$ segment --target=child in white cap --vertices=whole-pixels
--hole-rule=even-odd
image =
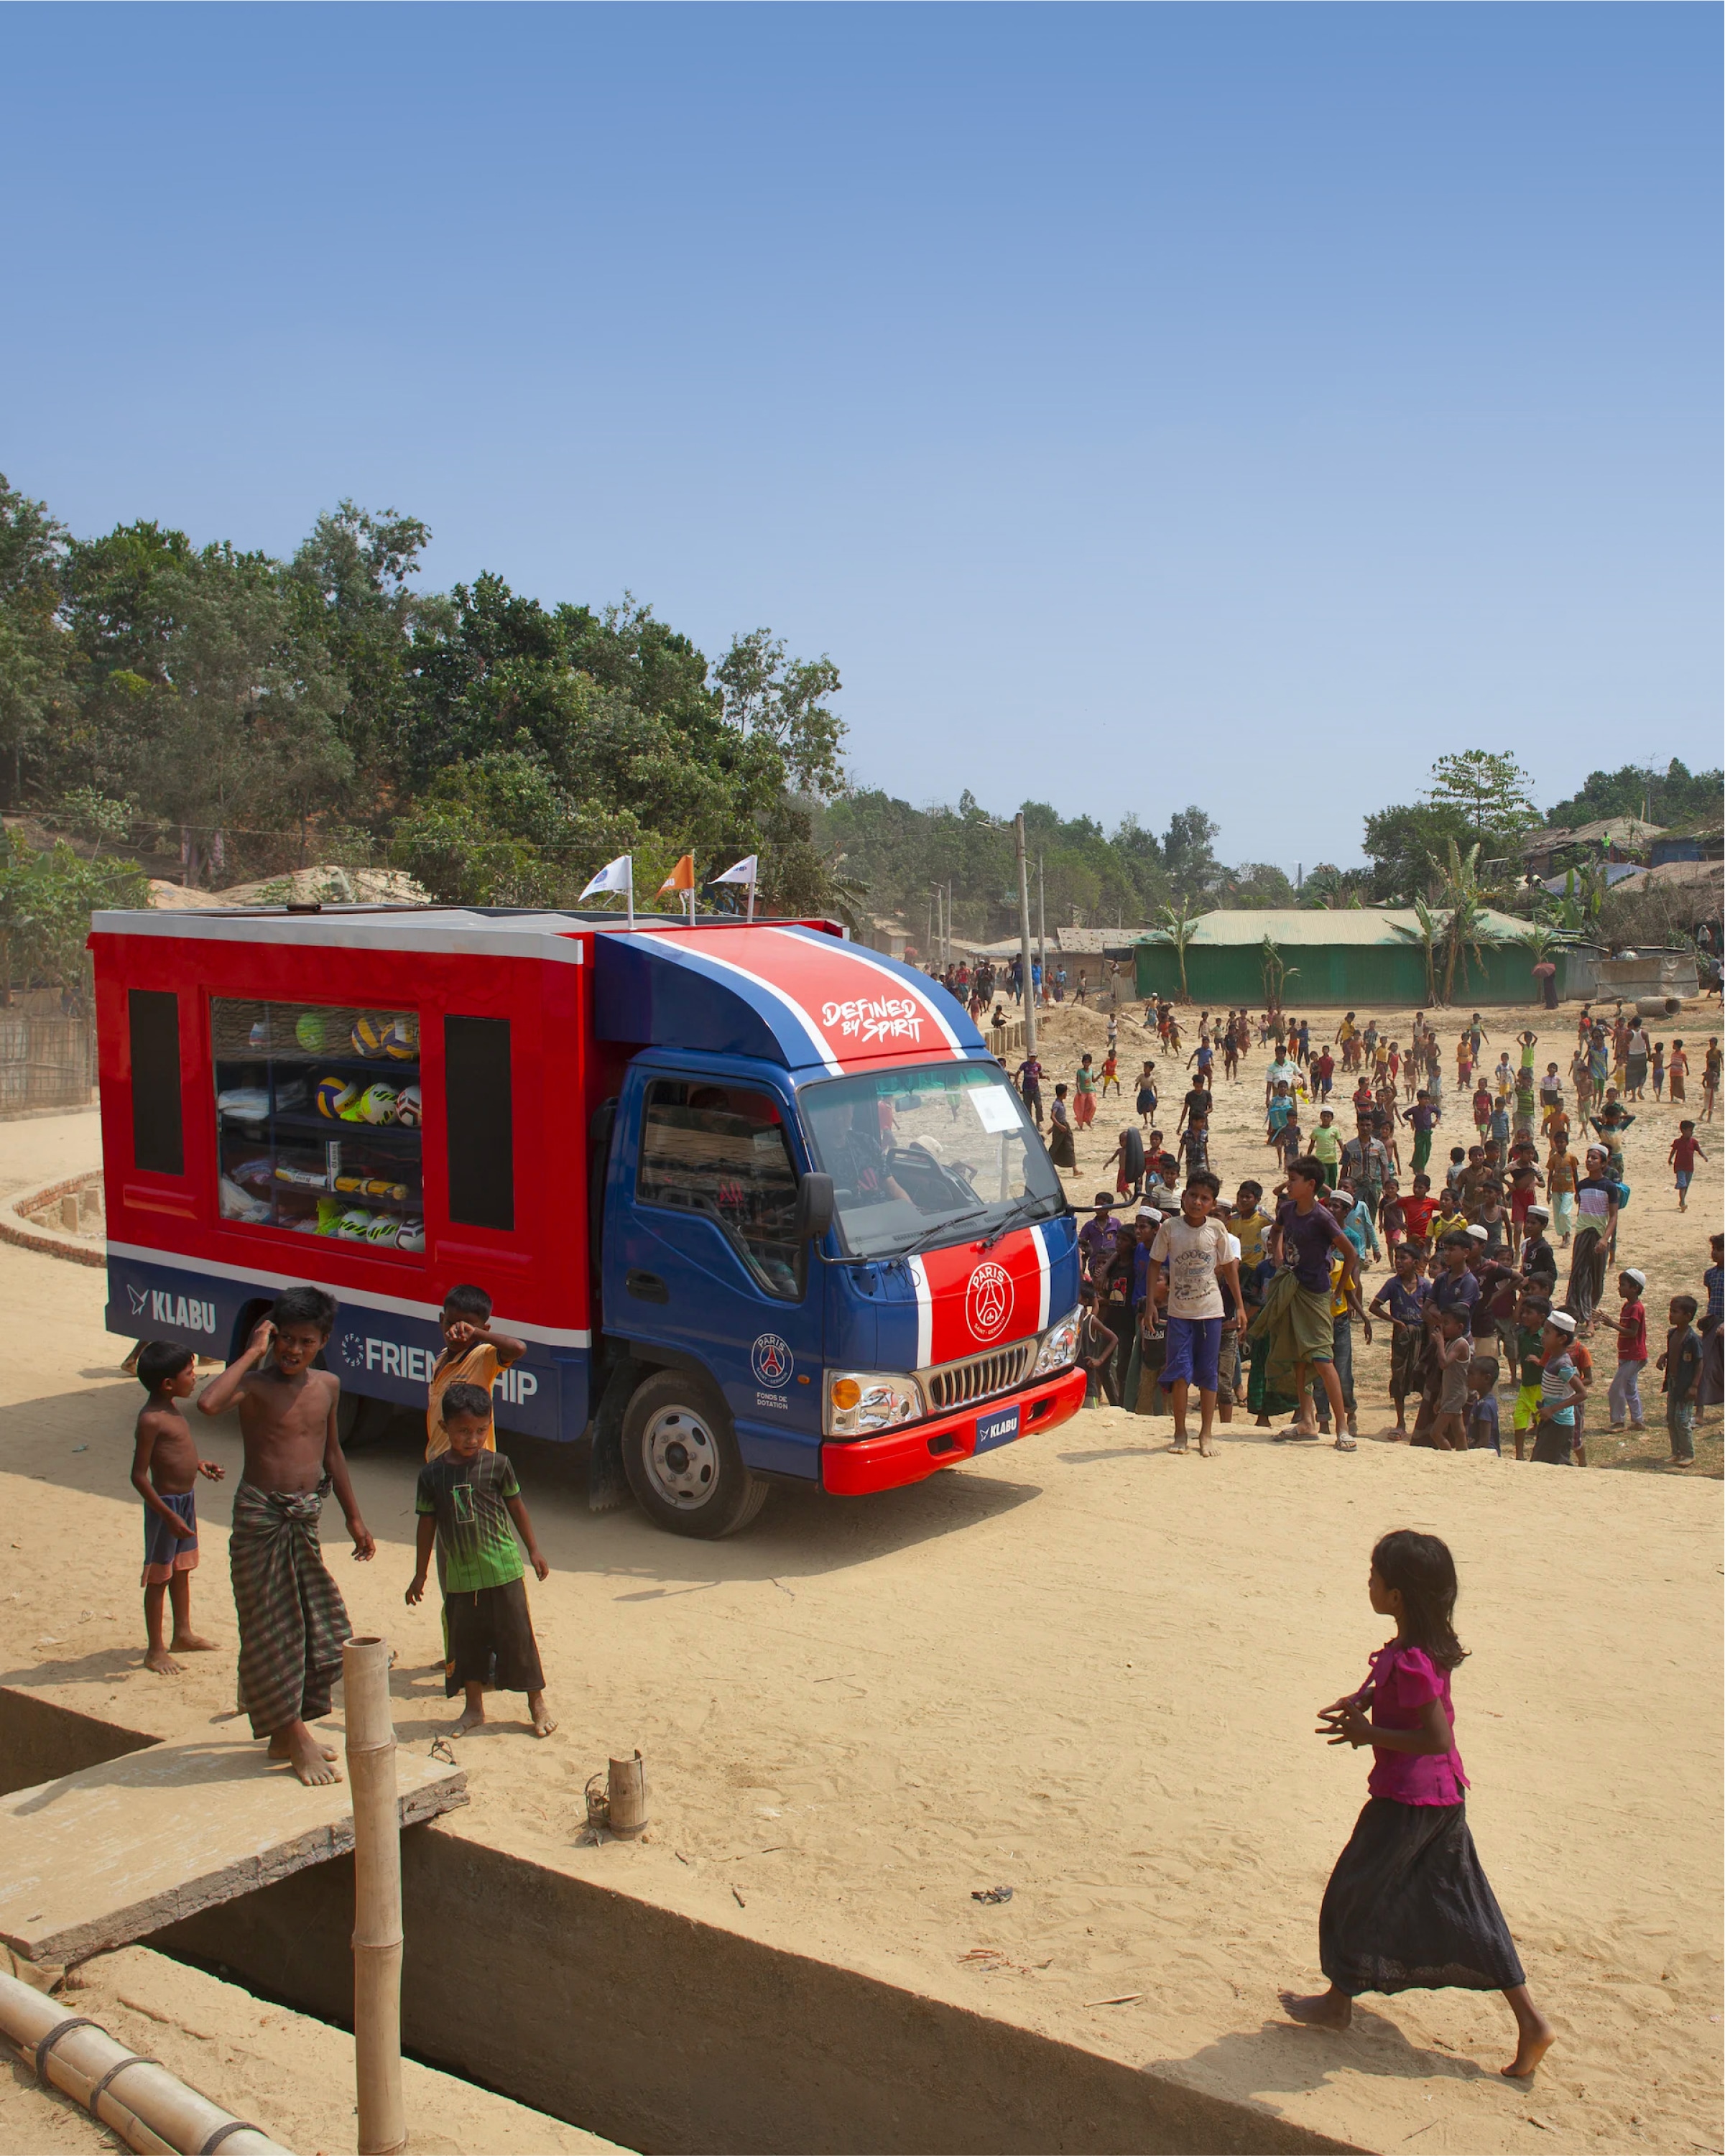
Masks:
[[[1535,1463],[1574,1466],[1575,1411],[1585,1394],[1569,1352],[1577,1328],[1575,1318],[1567,1311],[1556,1311],[1547,1316],[1542,1332],[1542,1368],[1540,1413],[1532,1456]]]
[[[1646,1282],[1644,1271],[1631,1268],[1620,1272],[1618,1283],[1622,1301],[1618,1323],[1617,1368],[1608,1394],[1611,1430],[1620,1433],[1626,1429],[1639,1433],[1645,1428],[1638,1383],[1648,1357],[1646,1317],[1641,1296]]]

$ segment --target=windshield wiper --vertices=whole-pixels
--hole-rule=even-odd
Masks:
[[[1017,1202],[983,1240],[981,1246],[983,1250],[991,1248],[1018,1224],[1019,1218],[1028,1208],[1043,1205],[1050,1202],[1048,1194],[1027,1194],[1025,1197]]]
[[[985,1216],[988,1209],[986,1204],[947,1218],[915,1234],[903,1243],[880,1255],[884,1258],[895,1258],[917,1254],[930,1245],[931,1240],[942,1236],[950,1229],[964,1222]]]

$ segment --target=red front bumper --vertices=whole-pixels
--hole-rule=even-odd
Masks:
[[[910,1484],[975,1456],[977,1415],[990,1416],[1017,1402],[1020,1409],[1019,1438],[1050,1430],[1070,1417],[1083,1402],[1086,1383],[1083,1371],[1074,1368],[1019,1393],[981,1403],[980,1407],[868,1439],[821,1444],[821,1483],[832,1494],[861,1495]]]

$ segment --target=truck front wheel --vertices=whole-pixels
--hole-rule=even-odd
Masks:
[[[655,1523],[675,1533],[714,1540],[736,1532],[752,1521],[766,1499],[768,1484],[752,1476],[742,1460],[728,1415],[709,1387],[685,1372],[665,1369],[646,1380],[632,1395],[623,1421],[622,1450],[625,1472],[636,1500]]]

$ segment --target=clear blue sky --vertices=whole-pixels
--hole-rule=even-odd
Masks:
[[[138,516],[284,552],[341,495],[424,516],[437,584],[490,567],[547,600],[640,595],[711,652],[758,623],[841,665],[855,775],[920,801],[975,793],[1155,824],[1190,800],[1219,817],[1224,859],[1356,860],[1363,814],[1414,793],[1441,749],[1512,747],[1551,800],[1597,765],[1720,753],[1720,10],[1695,6],[8,7],[0,12],[6,333],[0,343],[0,469],[85,534]]]

